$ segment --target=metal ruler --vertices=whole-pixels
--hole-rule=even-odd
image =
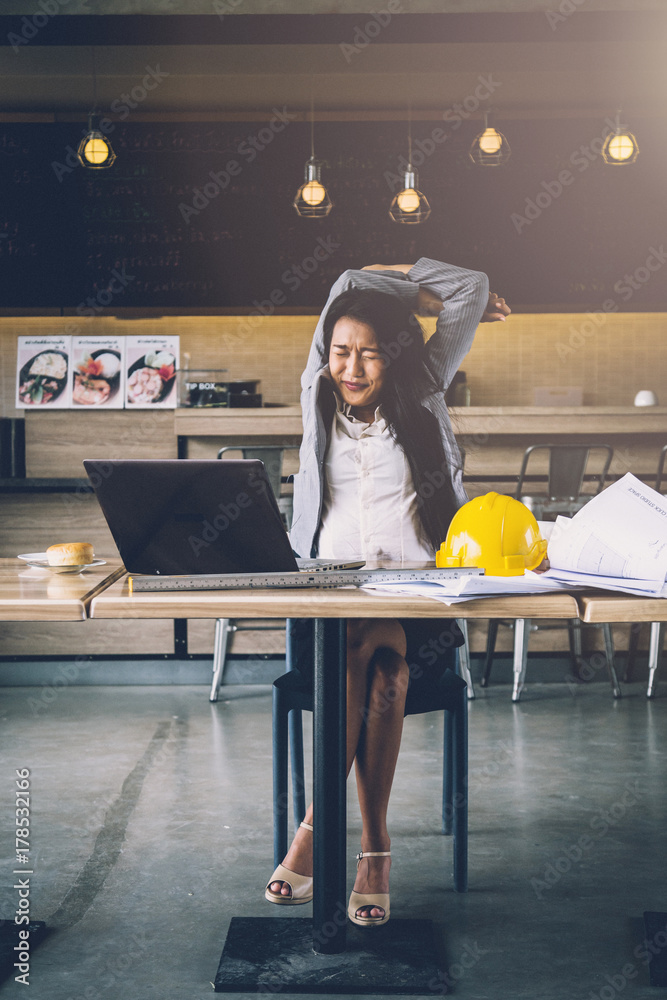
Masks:
[[[327,589],[376,583],[399,582],[440,582],[456,580],[465,576],[482,576],[485,570],[476,568],[438,568],[424,570],[412,569],[384,570],[351,570],[307,572],[303,571],[287,572],[236,574],[213,574],[189,576],[129,575],[130,592],[188,591],[195,590],[226,589],[293,588]]]

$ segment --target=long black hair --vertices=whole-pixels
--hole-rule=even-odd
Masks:
[[[445,539],[450,522],[459,505],[454,492],[437,420],[421,403],[426,397],[441,390],[425,362],[425,346],[421,325],[406,305],[394,296],[374,290],[349,290],[338,296],[332,303],[323,320],[324,344],[328,357],[334,328],[338,320],[346,317],[369,326],[374,332],[385,367],[385,375],[380,404],[391,433],[406,455],[417,495],[419,514],[425,534],[436,550]]]

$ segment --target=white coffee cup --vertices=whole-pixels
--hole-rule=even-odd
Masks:
[[[640,390],[636,395],[634,401],[634,405],[638,407],[645,406],[654,406],[659,403],[655,394],[652,390]]]

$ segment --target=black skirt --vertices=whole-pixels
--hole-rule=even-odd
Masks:
[[[457,654],[455,650],[465,642],[463,635],[454,619],[398,619],[405,631],[407,643],[406,659],[410,669],[410,678],[405,710],[405,715],[422,713],[448,707],[453,692],[458,690],[465,683],[456,673]],[[288,638],[292,668],[298,670],[306,684],[312,685],[313,675],[313,619],[290,619],[288,623]]]

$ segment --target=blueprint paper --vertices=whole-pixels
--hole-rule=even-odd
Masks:
[[[663,583],[667,574],[667,499],[629,473],[592,499],[571,519],[559,518],[549,543],[548,558],[552,569],[617,579],[648,580]]]

